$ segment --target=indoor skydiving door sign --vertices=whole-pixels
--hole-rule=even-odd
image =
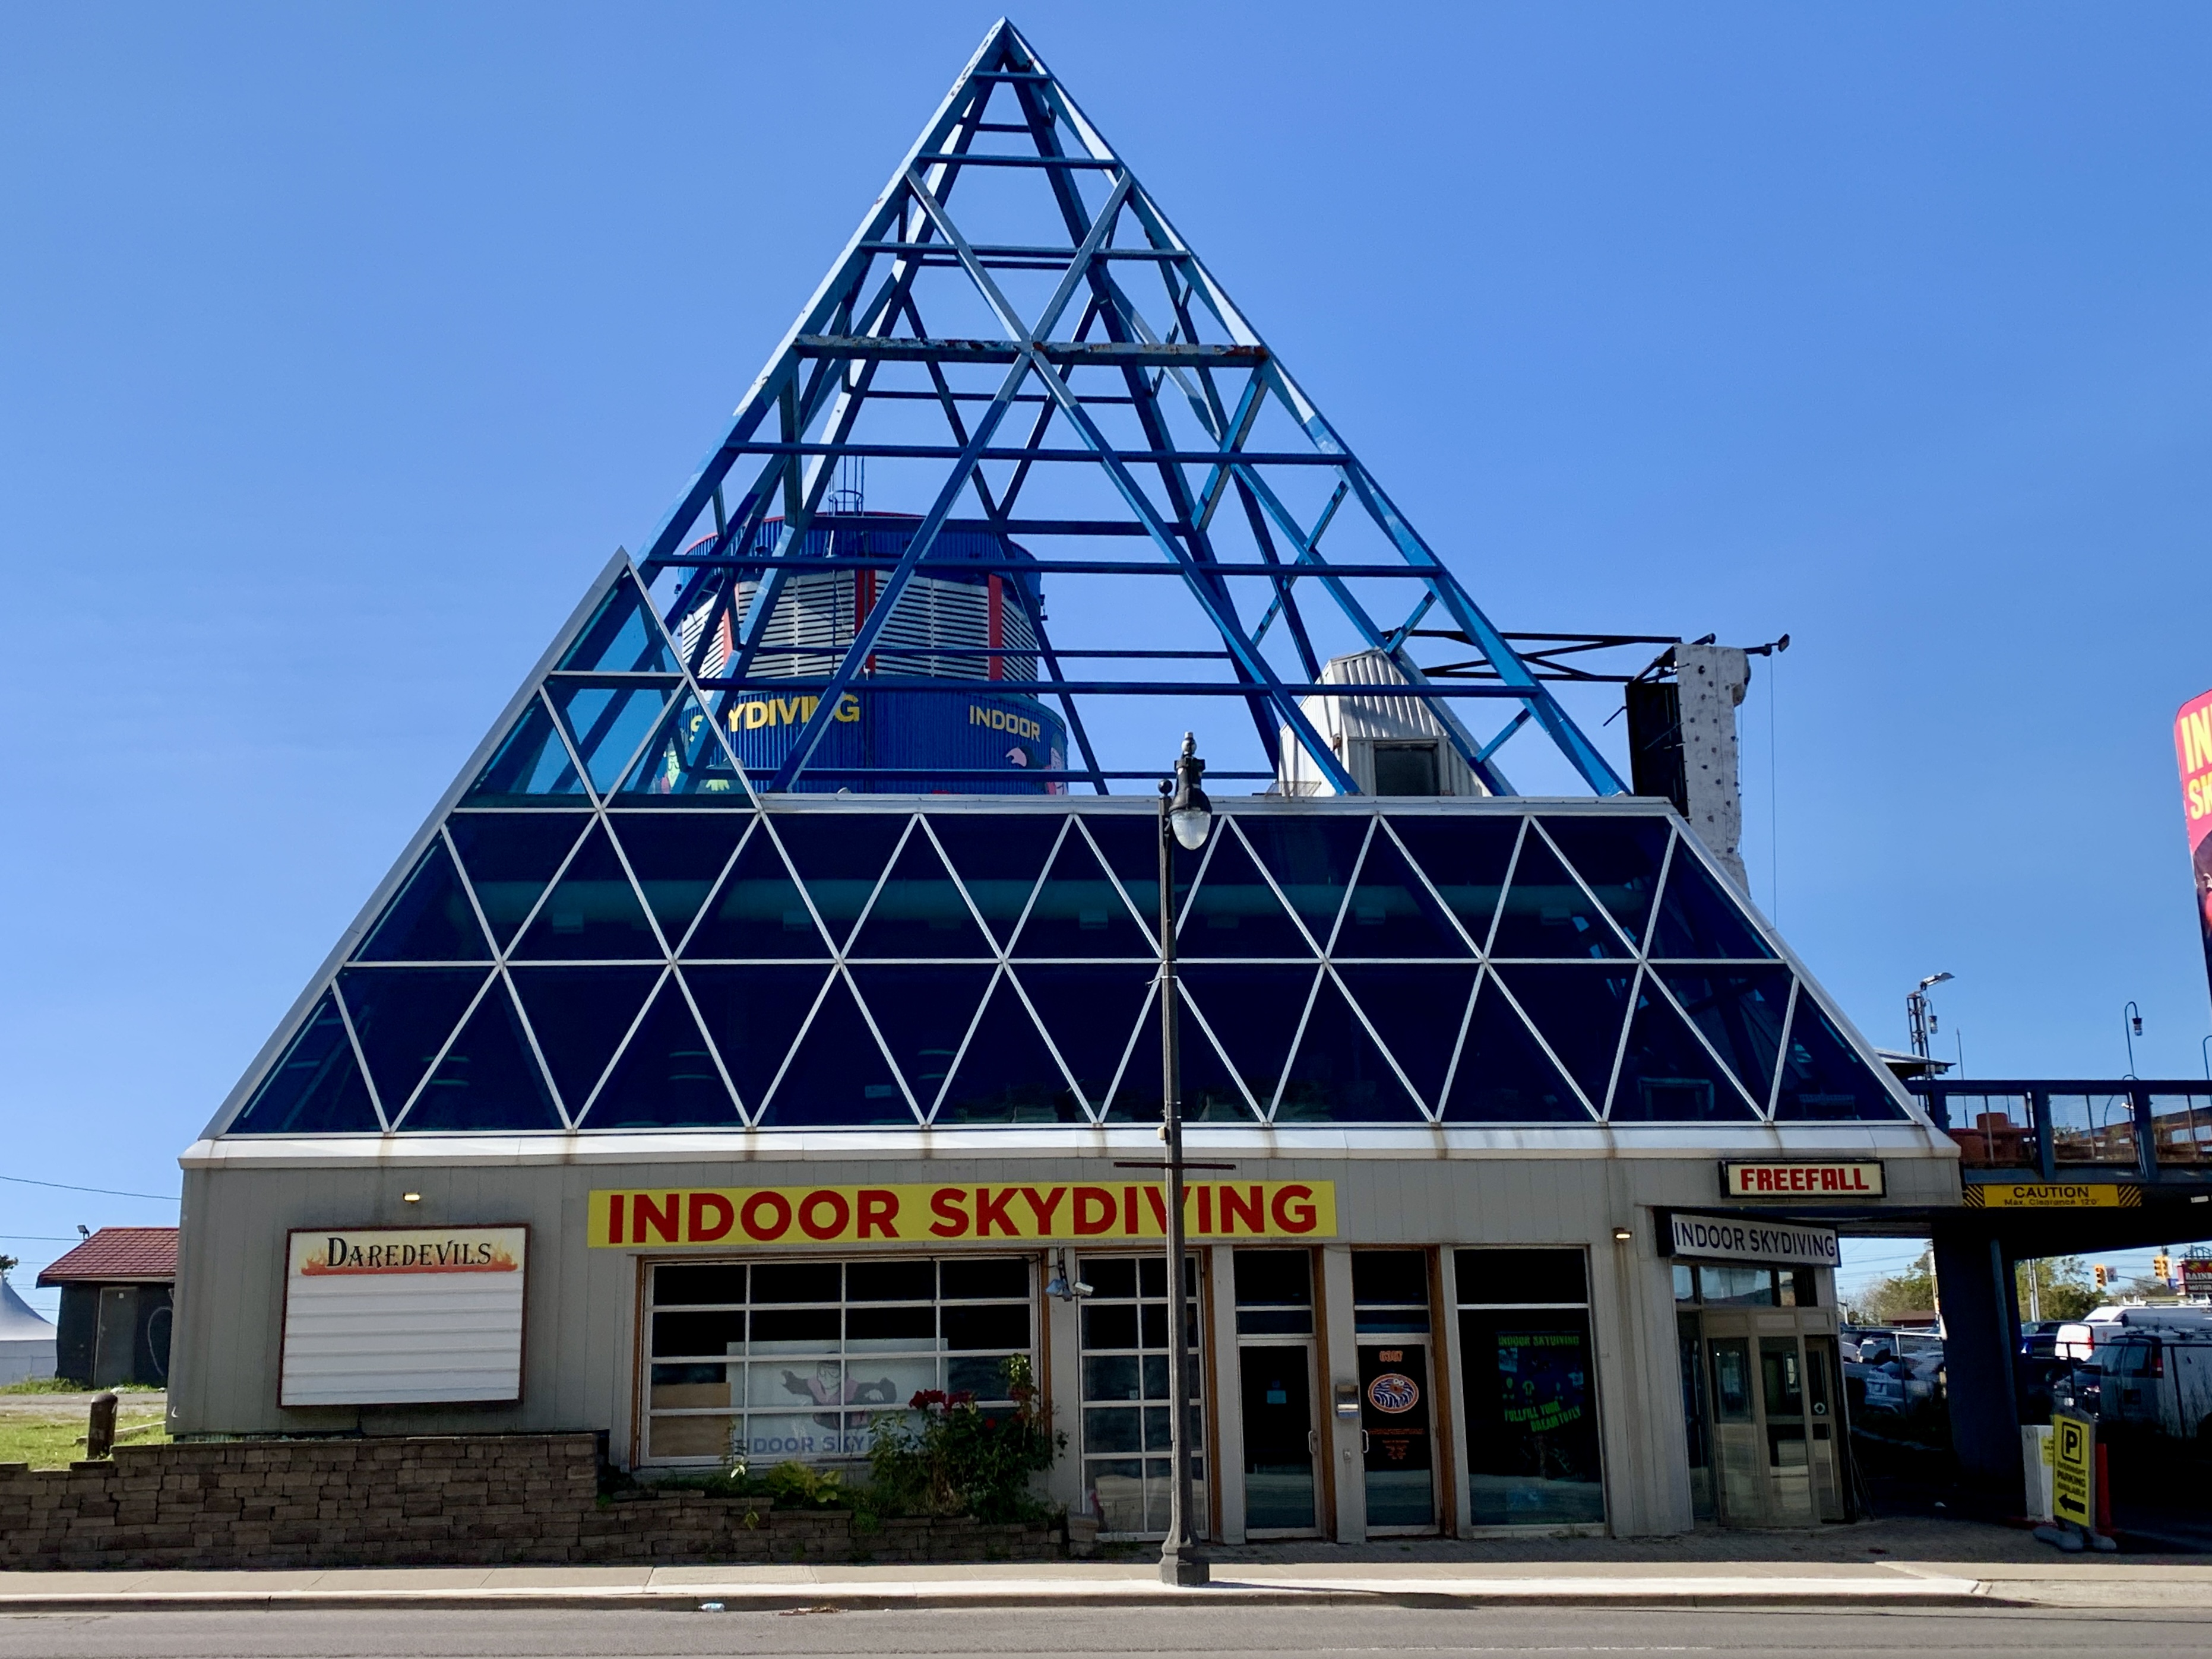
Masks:
[[[1045,1243],[1165,1238],[1166,1205],[1161,1188],[1153,1183],[1034,1184],[909,1184],[702,1189],[596,1190],[590,1194],[587,1226],[591,1247],[741,1248],[750,1246],[866,1245],[907,1246],[1007,1239]],[[1187,1182],[1184,1222],[1192,1239],[1332,1239],[1336,1232],[1333,1182]]]
[[[1710,1216],[1677,1213],[1670,1217],[1669,1252],[1674,1256],[1778,1266],[1836,1267],[1840,1263],[1838,1235],[1832,1229],[1759,1221],[1741,1217]]]
[[[279,1403],[284,1407],[516,1401],[520,1396],[527,1227],[511,1225],[473,1228],[297,1229],[289,1235]]]

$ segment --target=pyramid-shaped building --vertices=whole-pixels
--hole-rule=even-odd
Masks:
[[[1115,1534],[1157,1534],[1166,1505],[1159,783],[1187,727],[1209,734],[1212,830],[1172,864],[1181,1098],[1189,1149],[1200,1505],[1216,1537],[1681,1523],[1713,1464],[1704,1351],[1677,1372],[1678,1312],[1757,1304],[1805,1367],[1833,1366],[1832,1222],[1956,1187],[1949,1146],[1667,801],[1636,796],[1401,511],[1018,32],[993,27],[660,525],[611,563],[187,1157],[173,1427],[185,1433],[597,1430],[639,1472],[864,1457],[879,1414],[927,1388],[1004,1398],[1010,1356],[1033,1365],[1069,1438],[1050,1490]],[[1516,732],[1586,794],[1516,793],[1499,750]],[[1801,1484],[1808,1516],[1846,1502],[1832,1448]],[[1419,655],[1442,627],[1463,661]]]

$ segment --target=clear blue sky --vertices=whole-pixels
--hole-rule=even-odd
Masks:
[[[1505,627],[1796,638],[1744,710],[1753,887],[1870,1036],[1901,1045],[1903,993],[1936,968],[1959,975],[1940,1004],[1974,1072],[2118,1073],[2124,1002],[2142,1004],[2141,1073],[2195,1075],[2209,1022],[2167,732],[2173,708],[2212,684],[2205,538],[2212,501],[2212,15],[2188,6],[1601,7],[1040,5],[1016,18],[1407,508]],[[0,13],[0,542],[10,586],[0,671],[9,800],[0,865],[0,1174],[167,1194],[188,1144],[612,548],[648,530],[990,20],[991,7],[15,7]],[[42,1262],[76,1224],[162,1219],[162,1205],[0,1184],[0,1249]]]

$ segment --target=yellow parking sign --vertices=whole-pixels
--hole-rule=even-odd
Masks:
[[[2063,1410],[2053,1414],[2051,1449],[2052,1472],[2052,1513],[2056,1520],[2094,1531],[2094,1420]]]

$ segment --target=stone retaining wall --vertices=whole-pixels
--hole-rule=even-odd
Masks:
[[[894,1520],[858,1533],[848,1511],[771,1509],[768,1502],[646,1489],[602,1498],[596,1436],[574,1435],[240,1442],[117,1448],[112,1462],[78,1463],[64,1471],[0,1464],[0,1568],[293,1568],[356,1565],[819,1561],[949,1562],[1046,1559],[1060,1552],[1057,1532],[942,1519]]]

